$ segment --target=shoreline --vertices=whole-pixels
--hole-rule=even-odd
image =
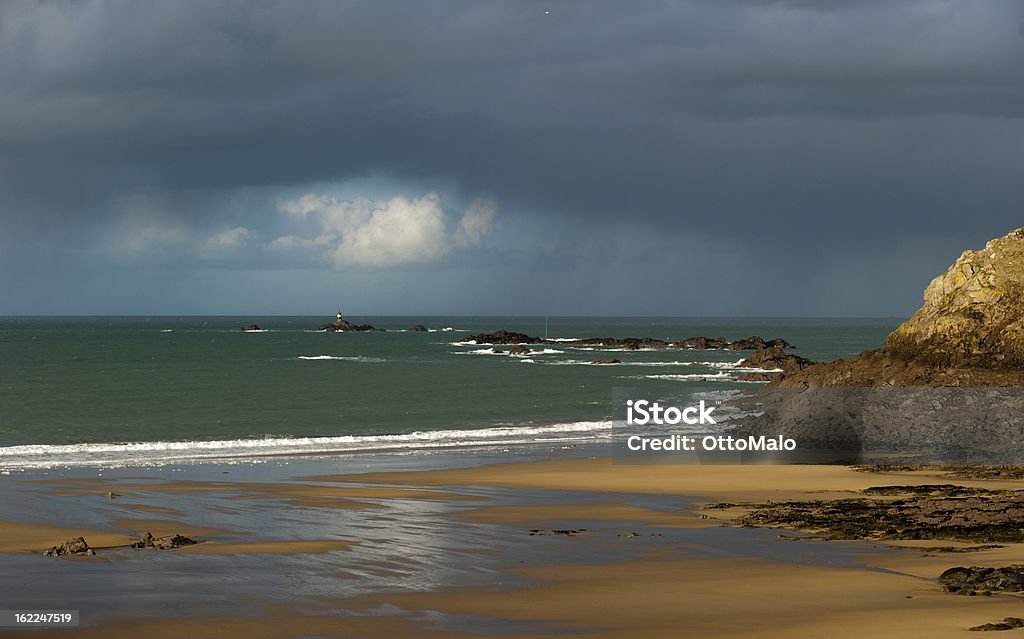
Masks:
[[[696,635],[712,637],[757,636],[963,636],[969,628],[1015,616],[1021,601],[1014,593],[971,598],[943,592],[934,579],[947,568],[960,565],[1003,566],[1022,556],[1024,543],[1003,543],[967,554],[934,551],[941,544],[893,540],[835,542],[803,539],[807,534],[729,526],[742,509],[700,509],[706,503],[843,500],[874,486],[915,486],[953,483],[974,490],[1022,490],[1024,480],[1011,478],[953,478],[936,469],[869,472],[838,466],[621,465],[606,458],[562,459],[449,467],[439,457],[415,470],[379,470],[370,462],[334,473],[303,471],[328,468],[328,462],[242,469],[237,466],[206,467],[203,479],[182,480],[175,472],[146,469],[105,470],[102,477],[3,478],[34,506],[32,521],[0,522],[0,562],[67,581],[67,591],[79,590],[82,628],[29,631],[32,637],[208,636],[294,636],[358,632],[359,636],[466,636],[479,627],[498,637],[546,636],[585,630],[599,637]],[[195,601],[184,616],[141,606],[120,608],[116,597],[97,615],[88,587],[145,574],[156,566],[192,590],[188,593],[154,583],[152,590],[171,600]],[[115,549],[142,533],[195,535],[200,544],[168,551]],[[85,536],[100,552],[94,557],[49,558],[34,554],[65,533]],[[307,584],[300,594],[285,584],[296,578]],[[814,612],[841,603],[826,620]],[[225,586],[203,573],[221,571]],[[22,589],[20,604],[32,597]]]

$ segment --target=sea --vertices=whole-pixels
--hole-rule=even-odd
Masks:
[[[785,338],[804,357],[825,362],[879,346],[900,319],[513,317],[346,317],[381,328],[382,332],[328,333],[315,330],[334,317],[0,317],[0,472],[50,468],[151,466],[273,458],[278,456],[380,453],[414,455],[440,451],[591,444],[610,437],[614,389],[626,387],[711,398],[746,392],[756,383],[738,381],[738,363],[750,351],[665,349],[632,351],[564,343],[532,345],[530,356],[508,356],[507,349],[473,343],[471,335],[503,329],[559,340],[592,337],[646,337],[675,340],[696,336]],[[603,358],[619,358],[620,364],[593,364]],[[427,326],[428,332],[408,331],[414,325]],[[255,324],[260,331],[240,330]]]

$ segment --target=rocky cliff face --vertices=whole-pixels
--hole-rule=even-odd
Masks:
[[[881,349],[863,353],[854,358],[813,366],[773,382],[780,387],[850,386],[1024,386],[1024,227],[990,242],[980,251],[965,251],[948,270],[930,283],[924,294],[924,304],[913,316],[894,331]]]
[[[924,294],[924,304],[912,317],[889,336],[883,350],[896,357],[924,362],[943,367],[978,367],[994,369],[1024,369],[1024,227],[990,242],[980,251],[965,251],[948,270],[930,283]]]

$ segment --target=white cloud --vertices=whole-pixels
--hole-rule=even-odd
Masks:
[[[103,250],[106,254],[116,258],[139,259],[149,260],[164,259],[170,255],[180,252],[183,246],[187,246],[190,238],[187,230],[181,226],[153,220],[132,220],[118,228],[115,232],[106,237],[103,243]]]
[[[234,227],[215,234],[207,238],[206,247],[213,250],[222,249],[230,249],[237,248],[244,244],[252,235],[251,231],[244,227]]]
[[[221,231],[208,236],[199,252],[200,256],[206,259],[222,259],[236,254],[253,238],[254,234],[249,228],[239,226]]]
[[[452,230],[438,194],[431,193],[415,199],[397,196],[385,201],[368,199],[346,200],[310,193],[294,200],[281,202],[277,208],[283,212],[296,216],[315,219],[320,228],[317,237],[308,238],[292,235],[279,237],[267,244],[267,248],[276,252],[316,251],[318,255],[337,266],[385,267],[434,261],[444,256],[454,248],[476,245],[489,233],[496,208],[492,201],[482,200],[473,203]]]
[[[496,205],[492,199],[478,199],[473,202],[467,210],[459,224],[455,237],[456,243],[460,246],[470,246],[479,243],[489,232],[496,213]]]

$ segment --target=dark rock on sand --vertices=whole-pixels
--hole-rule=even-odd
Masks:
[[[362,325],[355,324],[346,320],[339,320],[332,323],[320,325],[316,331],[325,332],[364,332],[379,331],[383,330],[368,324]]]
[[[411,327],[407,329],[407,332],[420,332],[422,333],[429,332],[427,327],[418,324]]]
[[[135,549],[147,549],[168,550],[196,544],[196,541],[188,537],[181,535],[176,535],[160,537],[154,537],[150,532],[146,532],[138,541],[128,547]]]
[[[745,507],[750,510],[735,521],[743,527],[778,528],[803,531],[819,538],[838,540],[906,540],[935,539],[982,542],[1024,542],[1024,530],[1020,525],[1024,518],[1024,491],[997,491],[946,485],[933,485],[921,487],[877,487],[858,498],[785,502],[772,502],[765,504],[715,504],[704,507],[710,509]],[[896,499],[887,498],[898,494]]]
[[[1024,619],[1016,617],[1006,617],[1003,621],[999,622],[982,624],[978,626],[970,627],[968,631],[1004,631],[1024,627]]]
[[[568,536],[574,536],[587,533],[587,529],[583,528],[579,529],[531,529],[528,534],[531,536],[561,535]]]
[[[95,555],[95,551],[89,546],[83,537],[78,537],[69,539],[57,546],[52,547],[43,553],[46,556],[88,555],[89,556]]]
[[[997,592],[1019,592],[1024,591],[1024,565],[1012,565],[1004,567],[957,567],[948,569],[939,576],[938,580],[945,591],[964,595],[986,594]]]

